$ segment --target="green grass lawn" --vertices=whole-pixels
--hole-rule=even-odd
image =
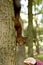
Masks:
[[[38,54],[40,55],[38,55],[34,57],[40,60],[43,61],[43,54]]]

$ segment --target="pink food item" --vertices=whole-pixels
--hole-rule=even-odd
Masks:
[[[37,65],[43,65],[43,62],[38,59],[34,59],[33,57],[30,57],[24,60],[24,62],[25,64],[30,65],[28,64]]]
[[[30,57],[24,60],[25,65],[26,64],[30,64],[30,63],[34,65],[36,63],[36,59],[35,59],[31,57]]]

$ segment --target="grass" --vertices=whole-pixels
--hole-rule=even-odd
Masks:
[[[40,60],[43,61],[43,54],[38,54],[40,55],[37,55],[34,57]]]

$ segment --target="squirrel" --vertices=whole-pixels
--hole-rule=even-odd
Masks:
[[[24,37],[22,35],[22,28],[19,18],[20,20],[20,13],[21,7],[20,0],[13,0],[14,11],[15,17],[12,17],[13,22],[14,20],[14,25],[16,32],[17,30],[17,34],[16,43],[18,43],[20,45],[22,45],[24,42]]]
[[[20,21],[19,23],[19,19],[18,21],[15,17],[12,17],[12,19],[14,22],[14,27],[17,32],[16,44],[17,43],[20,45],[24,44],[22,43],[26,41],[24,39],[26,38],[22,36],[22,27]]]
[[[20,15],[21,7],[20,0],[13,0],[14,11],[15,17],[15,18],[19,19]]]

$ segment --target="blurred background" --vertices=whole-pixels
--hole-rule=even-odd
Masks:
[[[26,44],[25,44],[26,45],[25,48],[26,48],[26,52],[27,53],[26,56],[28,57],[28,55],[32,56],[31,54],[32,54],[31,52],[29,52],[29,50],[33,49],[33,55],[38,57],[39,59],[43,60],[43,0],[33,0],[32,5],[29,3],[29,0],[21,0],[21,13],[20,15],[22,20],[23,25],[22,26],[23,27],[23,35],[29,38],[30,36],[32,36],[32,38],[28,39],[28,43],[26,38]],[[32,6],[32,13],[30,13],[29,9],[31,10],[31,7],[30,6]],[[33,48],[31,47],[32,42],[29,42],[33,40]],[[32,18],[32,22],[30,23],[29,16],[30,16],[30,19]],[[32,32],[32,35],[31,35],[31,32]],[[30,54],[27,54],[30,53]],[[29,6],[29,5],[31,5]],[[31,29],[31,28],[33,28]],[[31,39],[33,39],[31,40]],[[30,47],[28,48],[28,47]],[[30,8],[29,7],[30,7]],[[30,13],[30,14],[29,13]],[[32,14],[32,15],[31,15]],[[30,28],[30,29],[29,29]],[[31,30],[31,31],[30,31]]]
[[[0,0],[0,65],[24,65],[24,59],[29,57],[33,57],[38,59],[42,61],[43,61],[43,0],[17,0],[20,1],[21,5],[20,20],[22,27],[22,34],[25,38],[26,36],[25,42],[24,42],[22,46],[21,44],[21,46],[16,44],[16,38],[17,34],[15,33],[17,33],[14,27],[14,22],[12,20],[12,16],[15,16],[14,11],[13,0]]]

